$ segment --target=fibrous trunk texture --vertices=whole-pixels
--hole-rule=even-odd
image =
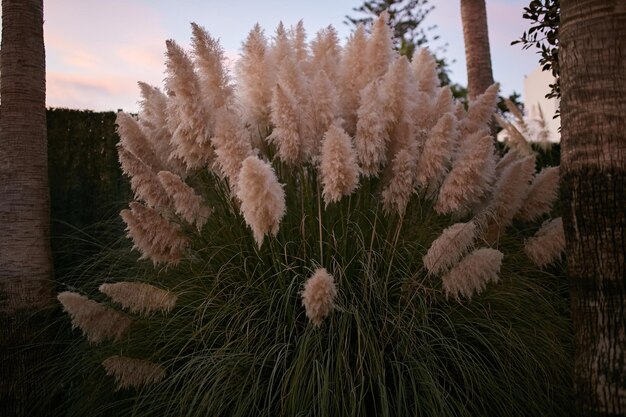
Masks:
[[[489,44],[488,29],[485,0],[461,0],[461,14],[463,29],[466,57],[466,61],[468,81],[468,91],[470,100],[472,100],[481,94],[490,86],[494,83],[493,78]]]
[[[626,143],[626,6],[623,1],[583,0],[562,3],[560,42],[562,143],[561,182],[564,227],[568,262],[576,354],[574,374],[579,414],[586,416],[626,416]]]
[[[17,416],[36,415],[33,405],[36,391],[27,378],[45,360],[44,349],[36,347],[36,336],[40,335],[45,324],[40,317],[34,318],[34,313],[46,310],[52,303],[52,264],[49,239],[49,193],[48,189],[45,96],[45,57],[43,35],[43,0],[2,0],[2,41],[0,57],[1,66],[0,157],[0,369],[0,409],[3,416]]]

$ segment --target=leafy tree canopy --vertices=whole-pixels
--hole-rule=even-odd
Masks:
[[[560,15],[560,0],[532,0],[524,10],[523,17],[531,22],[530,28],[522,34],[521,38],[512,42],[511,45],[521,43],[524,49],[536,48],[540,58],[539,62],[544,71],[551,71],[555,79],[555,83],[550,85],[551,91],[545,96],[548,98],[560,98],[559,65],[559,37]]]

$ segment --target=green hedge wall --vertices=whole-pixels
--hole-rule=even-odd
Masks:
[[[126,206],[132,195],[130,189],[128,179],[122,175],[117,156],[116,145],[119,141],[115,126],[116,113],[112,112],[98,112],[63,109],[48,109],[47,116],[49,179],[51,199],[52,239],[53,252],[57,277],[65,268],[80,262],[85,255],[95,252],[98,246],[109,244],[120,237],[123,227],[118,215],[119,211]]]

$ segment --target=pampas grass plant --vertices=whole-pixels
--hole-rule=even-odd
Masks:
[[[218,43],[201,26],[193,25],[192,52],[184,51],[173,39],[167,42],[165,92],[140,83],[142,102],[138,119],[120,112],[120,157],[128,175],[141,175],[134,188],[137,200],[121,213],[133,244],[103,252],[88,268],[79,269],[81,291],[111,311],[122,305],[133,320],[130,330],[113,342],[93,346],[76,342],[77,359],[65,373],[70,388],[68,415],[197,416],[568,416],[568,324],[563,314],[562,279],[536,267],[524,253],[524,243],[539,227],[538,223],[520,221],[507,228],[521,207],[549,207],[543,196],[524,206],[533,173],[524,173],[517,182],[523,194],[508,208],[488,127],[495,108],[496,85],[464,110],[454,103],[447,87],[438,87],[434,60],[427,50],[418,50],[411,64],[394,51],[385,13],[368,34],[360,27],[342,48],[333,29],[327,28],[308,45],[302,24],[288,30],[281,24],[271,42],[257,25],[246,40],[232,81]],[[488,219],[494,219],[493,200],[505,217],[497,240],[487,239]],[[164,199],[144,198],[162,186]],[[128,161],[142,160],[141,170],[132,170]],[[510,167],[529,163],[513,155]]]

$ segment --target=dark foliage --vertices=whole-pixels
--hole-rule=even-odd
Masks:
[[[540,55],[539,63],[544,71],[551,71],[555,79],[555,83],[550,85],[551,91],[545,96],[548,98],[560,98],[559,67],[559,37],[560,15],[560,0],[532,0],[524,10],[523,17],[531,21],[531,25],[528,31],[524,32],[520,39],[514,41],[510,44],[522,44],[523,49],[537,48]]]
[[[119,237],[122,233],[121,221],[117,222],[119,229],[117,233],[100,230],[98,225],[104,220],[117,218],[117,214],[130,198],[131,194],[128,180],[122,175],[117,156],[116,145],[119,141],[115,126],[115,112],[98,112],[63,109],[48,109],[47,114],[48,157],[50,192],[51,196],[52,244],[56,275],[61,277],[68,266],[78,262],[91,252],[99,249],[94,246],[94,241],[106,244],[105,240]]]

